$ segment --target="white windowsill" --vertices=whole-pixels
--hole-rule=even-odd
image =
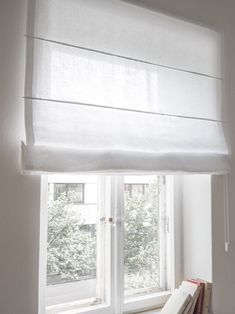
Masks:
[[[157,310],[152,310],[139,313],[137,314],[159,314],[161,311],[161,309],[155,309]]]

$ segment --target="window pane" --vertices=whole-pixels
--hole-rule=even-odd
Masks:
[[[68,193],[70,194],[69,196],[70,200],[74,203],[83,203],[84,201],[84,184],[82,183],[54,183],[54,200],[56,200],[64,193],[67,197]]]
[[[74,176],[72,182],[68,182],[68,180],[65,176],[66,182],[55,182],[55,179],[48,184],[48,212],[47,253],[47,305],[51,306],[68,302],[77,301],[86,306],[92,304],[96,304],[101,302],[100,291],[100,276],[98,282],[98,275],[100,270],[98,266],[98,254],[97,249],[100,238],[100,226],[98,223],[99,212],[98,197],[97,193],[98,187],[97,178],[91,179],[83,177],[83,182],[75,182]],[[85,199],[92,199],[93,203],[84,203]]]
[[[165,182],[164,177],[154,176],[144,176],[138,177],[125,177],[124,182],[124,233],[124,288],[126,297],[141,294],[147,294],[164,290],[161,278],[162,274],[162,260],[165,259],[161,246],[161,238],[163,235],[161,229],[161,218],[165,205],[164,199],[165,193]]]
[[[66,184],[64,183],[55,183],[54,186],[54,200],[57,200],[63,192],[64,193],[66,194]]]

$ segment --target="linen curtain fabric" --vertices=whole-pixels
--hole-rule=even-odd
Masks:
[[[23,170],[30,173],[71,172],[122,173],[161,172],[183,172],[224,173],[228,171],[228,151],[223,132],[221,104],[220,37],[216,31],[130,5],[117,0],[30,0],[26,38],[27,44],[25,99],[26,143],[22,145]]]

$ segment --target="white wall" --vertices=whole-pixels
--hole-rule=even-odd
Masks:
[[[37,314],[37,306],[38,233],[40,182],[38,177],[25,177],[20,175],[20,142],[24,134],[24,106],[22,97],[24,94],[24,72],[25,44],[26,0],[1,0],[0,3],[0,314]]]
[[[212,250],[211,217],[211,177],[208,175],[188,175],[182,177],[182,221],[183,243],[183,273],[184,278],[200,278],[212,282]]]
[[[37,314],[37,286],[39,215],[40,182],[38,177],[24,177],[20,175],[19,157],[20,153],[20,141],[24,134],[24,126],[23,99],[25,42],[24,38],[26,17],[26,0],[0,0],[0,7],[0,202],[0,250],[1,254],[0,261],[0,314]],[[225,96],[224,101],[228,110],[228,117],[233,120],[234,114],[233,101],[235,97],[235,38],[234,34],[235,26],[234,14],[235,10],[235,4],[233,0],[136,0],[135,3],[141,3],[154,9],[159,9],[172,14],[197,21],[217,27],[224,32],[225,52]],[[213,222],[212,226],[213,240],[212,252],[213,256],[214,314],[235,314],[235,252],[234,248],[235,242],[235,228],[231,228],[231,250],[227,255],[224,251],[223,232],[223,210],[221,194],[221,177],[213,178],[212,200],[213,214]],[[235,200],[235,194],[233,190],[235,186],[235,175],[233,170],[229,180],[230,191],[229,195],[231,227],[235,224],[235,211],[231,211]],[[235,126],[230,125],[229,132],[235,135]],[[232,161],[232,171],[235,166],[235,157]],[[235,136],[231,144],[235,147]]]

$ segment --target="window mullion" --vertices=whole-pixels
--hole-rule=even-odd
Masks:
[[[159,234],[159,240],[160,244],[159,253],[161,258],[160,259],[160,274],[159,272],[160,280],[160,286],[163,290],[167,290],[167,280],[166,275],[167,271],[166,267],[167,261],[166,242],[167,222],[168,216],[167,218],[165,199],[166,199],[165,190],[165,177],[161,176],[159,176],[158,181],[159,179],[158,190],[159,188],[158,193],[159,213],[159,221],[160,225]]]
[[[107,252],[107,247],[106,243],[108,242],[108,237],[107,237],[105,225],[102,220],[102,217],[106,215],[107,210],[105,201],[106,199],[105,181],[105,177],[100,177],[98,183],[99,181],[98,188],[98,203],[97,205],[98,209],[97,213],[98,217],[97,218],[98,222],[97,227],[97,276],[99,284],[96,286],[97,292],[97,298],[103,302],[108,296],[106,292],[107,287],[107,283],[106,279],[109,266],[107,259],[109,252]]]
[[[112,210],[114,219],[113,228],[113,246],[114,250],[113,255],[113,259],[114,263],[113,264],[114,270],[113,274],[114,282],[114,289],[113,293],[114,301],[114,309],[113,314],[121,314],[123,311],[124,286],[123,273],[123,258],[124,254],[123,251],[124,245],[123,240],[124,242],[123,229],[123,222],[124,200],[123,198],[124,194],[124,181],[122,176],[116,176],[111,178],[112,200]]]

